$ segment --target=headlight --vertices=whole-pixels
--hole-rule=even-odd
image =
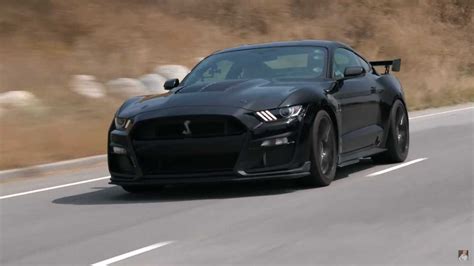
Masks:
[[[131,120],[130,119],[115,117],[114,121],[115,125],[115,128],[120,130],[121,129],[127,129],[129,126],[131,122]]]
[[[279,114],[284,118],[296,117],[297,116],[301,113],[302,109],[302,105],[296,105],[294,106],[287,107],[281,108],[279,110]]]
[[[265,110],[259,111],[255,113],[259,118],[265,122],[269,122],[274,121],[281,119],[287,119],[296,117],[302,114],[303,112],[303,106],[301,105],[296,105],[292,106],[284,107],[281,108],[269,110]]]

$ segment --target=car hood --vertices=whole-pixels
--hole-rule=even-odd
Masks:
[[[119,111],[119,115],[123,117],[131,117],[140,113],[178,107],[207,106],[220,106],[242,108],[251,111],[255,111],[276,108],[290,95],[300,90],[307,89],[318,89],[322,90],[329,87],[332,82],[274,82],[263,79],[255,79],[251,80],[238,80],[201,84],[196,84],[178,87],[169,93],[156,95],[151,95],[136,97],[131,99],[124,104]]]

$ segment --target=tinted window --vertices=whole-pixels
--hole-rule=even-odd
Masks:
[[[183,82],[183,85],[190,85],[196,83],[207,83],[227,80],[248,79],[258,78],[283,80],[292,79],[314,79],[323,78],[325,75],[327,57],[325,48],[317,47],[299,47],[281,47],[263,48],[235,51],[222,53],[210,56],[201,62],[188,76]]]
[[[365,70],[368,74],[369,71],[370,73],[371,67],[365,60],[358,56],[359,62],[360,60],[361,65]]]
[[[221,80],[224,80],[227,75],[229,72],[233,64],[234,63],[228,60],[222,60],[212,65],[203,73],[202,77],[202,81],[205,82],[213,82]]]
[[[340,78],[344,77],[344,71],[346,67],[361,66],[362,66],[359,57],[347,49],[339,48],[335,50],[333,62],[333,77],[337,79],[338,78]]]

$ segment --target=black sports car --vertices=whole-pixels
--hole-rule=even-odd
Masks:
[[[360,158],[371,156],[375,161],[400,162],[406,159],[409,147],[409,122],[402,88],[398,80],[388,72],[400,70],[400,59],[384,61],[369,62],[348,46],[338,42],[311,40],[250,45],[219,51],[202,60],[181,82],[177,79],[169,80],[163,85],[170,93],[135,97],[127,100],[118,110],[109,131],[108,152],[108,161],[112,184],[120,185],[129,192],[139,192],[151,187],[167,184],[285,178],[301,178],[307,185],[329,185],[334,178],[337,167],[358,162]],[[374,66],[384,67],[383,73],[376,72]]]

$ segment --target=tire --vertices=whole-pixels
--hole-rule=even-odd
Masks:
[[[317,113],[311,129],[311,150],[310,154],[311,164],[311,174],[303,179],[304,184],[312,187],[319,186],[328,186],[334,179],[337,166],[337,156],[336,133],[334,127],[333,122],[327,112],[322,110]]]
[[[151,192],[160,190],[163,187],[161,186],[153,186],[135,185],[122,185],[121,187],[127,192],[135,194],[137,194]]]
[[[382,163],[397,163],[405,161],[407,157],[409,149],[409,121],[405,105],[400,100],[396,100],[393,105],[390,116],[390,124],[389,131],[387,136],[386,145],[387,150],[385,152],[372,156],[372,158],[375,162]]]

